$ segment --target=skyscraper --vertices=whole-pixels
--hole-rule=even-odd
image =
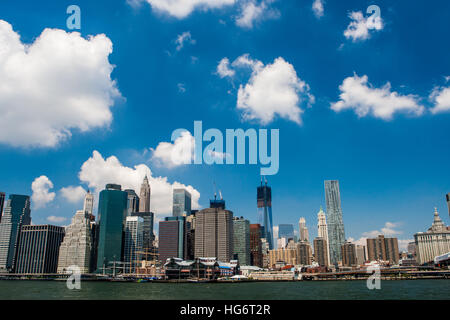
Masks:
[[[151,190],[148,179],[146,174],[141,185],[140,194],[139,207],[139,211],[142,212],[149,212],[151,211],[150,206]]]
[[[130,215],[140,217],[143,219],[143,244],[142,251],[144,252],[142,256],[142,259],[147,261],[152,260],[151,253],[153,247],[153,243],[154,217],[154,213],[152,212],[134,212]]]
[[[312,261],[311,260],[312,255],[312,251],[310,243],[306,241],[301,241],[297,243],[297,255],[298,253],[299,264],[304,265],[311,265]]]
[[[240,265],[244,265],[249,266],[251,262],[250,255],[250,222],[242,217],[241,218],[235,217],[233,219],[233,255],[235,260],[237,259]]]
[[[140,199],[134,190],[130,189],[125,189],[127,190],[123,190],[127,193],[127,216],[133,216],[131,215],[135,212],[138,212],[140,208],[139,209],[140,203]]]
[[[0,223],[1,221],[1,220],[3,212],[5,197],[6,196],[5,193],[1,192],[0,193]]]
[[[142,259],[143,253],[143,244],[144,232],[143,234],[144,226],[144,220],[142,217],[134,216],[127,216],[125,226],[124,254],[125,269],[125,273],[136,273],[136,269]]]
[[[94,199],[94,195],[88,190],[88,191],[85,196],[83,211],[84,211],[88,214],[90,222],[91,221],[95,221],[95,217],[93,214]]]
[[[185,215],[188,216],[191,214],[191,195],[187,190],[183,189],[174,189],[173,192],[173,215],[174,217],[181,216]]]
[[[330,263],[329,242],[328,231],[327,223],[326,220],[326,216],[323,210],[322,205],[318,213],[318,237],[323,239],[326,241],[327,249],[327,267]]]
[[[309,241],[309,235],[308,230],[306,226],[306,221],[304,217],[301,217],[299,220],[299,229],[300,241]]]
[[[257,198],[258,218],[261,222],[262,226],[262,238],[264,238],[268,241],[269,249],[273,249],[273,224],[272,217],[271,188],[267,184],[267,179],[264,186],[261,180],[261,185],[257,189]]]
[[[446,196],[447,203],[448,207],[449,215],[450,217],[450,194],[449,192]]]
[[[256,266],[262,268],[263,264],[263,255],[262,251],[261,234],[261,228],[260,224],[250,224],[250,240],[251,260],[251,264],[252,266]]]
[[[212,207],[217,203],[211,200],[211,208],[207,208],[199,211],[196,214],[195,237],[195,258],[206,257],[214,257],[223,262],[228,262],[232,259],[233,249],[233,212],[225,209],[225,203],[222,199],[223,206],[219,207],[219,206]]]
[[[48,225],[25,225],[21,227],[20,234],[20,238],[18,244],[17,261],[15,269],[15,272],[21,274],[42,274],[57,273],[59,250],[64,237],[64,227]]]
[[[341,247],[342,255],[342,265],[348,267],[356,266],[357,264],[356,248],[355,244],[349,242],[345,242]]]
[[[280,224],[278,227],[278,238],[286,238],[286,242],[290,239],[294,239],[294,226],[291,224]]]
[[[330,264],[337,266],[338,262],[342,260],[341,247],[345,242],[345,235],[341,205],[340,193],[339,186],[339,182],[335,180],[326,180],[325,183],[325,192],[327,209],[326,218],[328,226],[328,234],[329,244]]]
[[[79,267],[82,274],[90,273],[90,264],[92,245],[92,238],[90,222],[90,216],[88,211],[81,210],[76,212],[75,216],[72,219],[72,223],[65,229],[65,236],[59,250],[58,267],[58,273],[66,273],[71,265],[75,265]]]
[[[21,227],[27,225],[31,224],[30,196],[11,194],[8,199],[0,226],[0,271],[8,271],[9,272],[14,270],[18,239]]]
[[[109,262],[117,261],[121,261],[123,254],[123,236],[125,220],[127,212],[127,193],[121,190],[121,186],[114,184],[107,184],[105,190],[100,192],[98,212],[99,226],[99,232],[97,258],[97,269],[101,272],[103,267],[108,267]]]
[[[325,267],[329,266],[328,251],[328,245],[326,240],[322,237],[316,237],[314,240],[314,254],[315,260],[321,267]]]
[[[179,258],[184,259],[186,250],[186,217],[166,217],[164,221],[160,221],[159,226],[159,260],[164,264],[168,258]]]
[[[367,239],[368,260],[373,261],[379,260],[384,261],[388,261],[392,264],[398,264],[399,260],[399,256],[398,239],[396,238],[385,238],[384,235],[379,235],[376,239]]]

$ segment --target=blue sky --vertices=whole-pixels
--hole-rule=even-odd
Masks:
[[[323,180],[335,178],[340,181],[346,237],[357,239],[383,228],[389,233],[405,240],[430,227],[434,207],[438,208],[444,221],[449,222],[444,195],[450,191],[450,101],[450,69],[448,33],[450,24],[446,14],[450,9],[449,1],[324,1],[321,15],[312,10],[313,0],[220,0],[220,8],[211,8],[208,0],[198,0],[199,6],[191,8],[182,0],[173,1],[173,6],[164,9],[157,0],[130,4],[124,0],[106,1],[20,1],[5,0],[0,3],[0,19],[11,25],[13,30],[2,34],[19,33],[21,43],[32,45],[41,36],[41,50],[29,51],[21,64],[4,64],[13,54],[0,55],[1,80],[17,90],[17,79],[28,82],[13,93],[0,88],[0,109],[3,114],[13,111],[0,132],[0,191],[32,195],[31,183],[38,177],[46,176],[54,187],[47,190],[42,179],[41,207],[33,208],[32,216],[34,224],[49,223],[48,216],[55,223],[65,225],[81,204],[79,198],[69,201],[60,190],[69,186],[95,189],[106,180],[109,171],[121,176],[116,182],[134,185],[148,167],[155,180],[155,209],[161,217],[166,213],[167,188],[176,181],[194,188],[200,194],[199,205],[205,207],[214,192],[214,181],[235,214],[256,222],[256,188],[260,181],[258,165],[187,165],[172,167],[154,157],[153,149],[170,140],[172,131],[180,127],[193,131],[194,120],[201,120],[205,129],[267,128],[280,130],[280,171],[268,179],[273,191],[274,224],[293,223],[297,229],[299,217],[305,217],[312,236],[316,234],[317,213],[321,205],[325,207]],[[280,95],[294,92],[297,99],[284,114],[277,108],[276,97],[269,118],[259,118],[261,108],[273,105],[258,104],[258,94],[265,91],[264,84],[256,84],[263,71],[258,71],[256,65],[274,69],[276,58],[281,58],[279,66],[293,68],[294,80],[273,79],[280,82]],[[63,39],[69,39],[66,9],[71,3],[81,7],[81,37],[66,43],[70,53],[63,57],[65,47],[52,46],[57,33],[49,33],[45,40],[41,35],[45,28],[64,30]],[[116,157],[124,170],[102,171],[108,164],[102,160],[112,156]],[[226,57],[235,76],[221,76],[216,67]],[[245,109],[237,108],[239,85],[255,100],[244,101]],[[370,20],[366,10],[373,3],[381,8],[381,20]],[[232,62],[246,54],[253,65],[247,68]],[[81,174],[83,164],[92,157],[95,149],[99,154]],[[360,29],[344,36],[352,20]],[[293,89],[292,82],[306,84],[309,89]],[[33,127],[34,118],[43,124],[30,131],[22,128]],[[187,33],[181,49],[175,39]],[[244,19],[242,13],[253,8],[254,15]],[[314,96],[314,103],[307,105],[306,93]],[[352,12],[361,12],[360,20],[349,17]],[[106,35],[95,43],[88,36]],[[0,36],[2,46],[14,40]],[[291,114],[302,109],[298,122]],[[106,52],[110,39],[112,52]],[[135,171],[134,165],[146,165]],[[113,66],[111,74],[105,70]]]

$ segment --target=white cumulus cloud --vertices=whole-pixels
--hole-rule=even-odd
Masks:
[[[70,137],[75,130],[85,132],[96,128],[108,126],[112,120],[112,114],[110,110],[115,98],[121,97],[115,82],[111,79],[112,66],[107,59],[112,52],[112,42],[104,34],[83,38],[76,32],[69,33],[58,29],[45,29],[31,45],[22,43],[19,36],[8,22],[0,20],[0,115],[0,143],[8,144],[17,147],[54,147],[60,142]]]
[[[450,87],[435,87],[433,90],[432,95],[431,93],[430,98],[434,103],[434,107],[429,110],[434,114],[448,112],[450,112]]]
[[[176,50],[179,51],[183,48],[185,44],[195,44],[196,42],[196,40],[192,38],[191,32],[187,31],[177,36],[177,37],[175,41],[176,45]]]
[[[375,88],[368,83],[368,77],[365,75],[361,77],[355,74],[353,77],[347,77],[339,87],[341,92],[339,101],[331,104],[331,109],[337,112],[348,109],[353,109],[356,114],[360,117],[364,117],[369,115],[386,120],[392,119],[393,115],[398,112],[402,112],[412,114],[417,116],[423,114],[425,110],[423,106],[419,104],[417,96],[411,95],[403,95],[391,90],[391,86],[389,82],[380,88]]]
[[[382,18],[379,16],[373,16],[365,17],[361,11],[356,12],[351,12],[348,17],[352,20],[344,32],[344,36],[348,39],[352,39],[353,42],[355,42],[369,39],[371,35],[370,31],[372,30],[381,31],[384,27]]]
[[[280,15],[279,11],[274,9],[269,6],[275,0],[261,0],[259,3],[255,0],[246,0],[241,2],[240,14],[236,17],[236,25],[241,27],[250,29],[254,27],[255,22],[265,19],[277,19]]]
[[[75,187],[76,186],[67,186],[69,187],[65,187],[61,188],[60,192],[61,194],[68,202],[73,203],[78,203],[82,201],[85,197],[86,193],[86,191],[83,187],[79,186]]]
[[[324,4],[323,0],[314,0],[313,4],[312,5],[312,9],[317,18],[321,18],[324,14]]]
[[[230,68],[230,62],[228,58],[223,58],[219,63],[217,67],[217,74],[222,78],[228,77],[232,77],[235,75],[235,71],[234,70]]]
[[[55,197],[55,192],[48,192],[53,188],[53,184],[47,176],[42,175],[34,180],[32,183],[31,188],[33,192],[31,200],[34,208],[37,209],[45,207],[49,203],[53,201]]]
[[[47,221],[54,223],[61,223],[67,220],[68,219],[64,217],[54,216],[49,216],[48,218],[47,216]]]
[[[301,114],[304,112],[301,105],[306,103],[309,107],[315,101],[314,97],[310,92],[309,85],[298,77],[293,65],[286,61],[281,57],[275,59],[273,63],[265,65],[259,60],[251,59],[248,54],[244,54],[236,59],[232,64],[233,68],[250,68],[251,72],[250,78],[245,85],[241,84],[238,91],[237,104],[237,108],[243,110],[243,120],[256,120],[263,124],[267,124],[273,121],[276,115],[282,118],[288,119],[301,125]],[[227,76],[232,77],[234,73],[218,72],[219,76]],[[221,63],[225,62],[228,67],[227,61],[222,59]]]
[[[184,188],[192,194],[192,209],[199,208],[199,202],[200,194],[194,187],[177,182],[169,182],[167,177],[160,177],[153,176],[151,169],[145,164],[135,165],[133,168],[122,165],[117,157],[111,156],[105,159],[98,151],[93,151],[92,155],[88,160],[84,162],[79,173],[79,178],[81,182],[85,183],[96,192],[98,199],[98,193],[103,190],[106,184],[111,183],[121,184],[122,190],[127,189],[134,189],[139,195],[141,183],[147,174],[151,188],[151,210],[159,215],[169,215],[172,211],[172,192],[173,188]]]
[[[152,148],[150,149],[152,153],[151,158],[157,165],[163,166],[169,168],[173,168],[184,164],[188,164],[192,163],[194,155],[195,140],[189,131],[184,131],[173,143],[169,142],[160,142],[155,149]]]

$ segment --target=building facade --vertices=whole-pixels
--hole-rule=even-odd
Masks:
[[[367,260],[366,255],[366,247],[362,245],[356,245],[355,249],[356,251],[356,256],[357,264],[359,265],[363,265],[366,261]]]
[[[95,217],[93,213],[94,201],[94,195],[88,190],[85,196],[83,208],[83,211],[87,212],[87,213],[89,216],[90,221],[95,221]]]
[[[139,206],[137,207],[140,209],[135,211],[144,212],[151,212],[150,203],[151,193],[151,189],[147,176],[147,174],[144,178],[143,183],[142,181],[139,197]]]
[[[22,274],[53,274],[57,272],[59,252],[60,246],[63,240],[65,232],[63,227],[48,225],[23,225],[20,231],[20,237],[18,245],[17,258],[15,273]]]
[[[82,274],[86,274],[90,272],[91,267],[92,243],[93,245],[90,218],[88,211],[81,210],[76,212],[75,216],[72,219],[72,223],[65,229],[65,236],[59,250],[58,264],[57,273],[66,273],[70,271],[68,267],[75,265],[79,267]]]
[[[272,212],[272,205],[271,188],[267,184],[267,179],[264,186],[261,180],[261,185],[257,189],[257,201],[258,219],[260,220],[262,227],[262,238],[264,238],[268,241],[269,249],[274,249],[273,227]]]
[[[244,265],[249,266],[251,263],[250,237],[250,222],[242,217],[241,218],[235,217],[233,219],[233,259],[238,260],[240,265]]]
[[[183,189],[174,189],[173,192],[173,215],[174,217],[181,216],[186,215],[184,216],[189,216],[191,213],[191,195],[187,190]]]
[[[330,260],[330,264],[335,266],[342,260],[341,247],[345,242],[345,232],[344,228],[339,185],[339,181],[335,180],[327,180],[325,183],[325,192],[327,211],[326,216],[328,231],[328,241]]]
[[[307,241],[301,241],[297,244],[298,258],[299,264],[304,265],[311,265],[312,263],[312,249],[310,243]]]
[[[159,223],[159,259],[163,264],[169,258],[177,258],[184,259],[186,251],[186,217],[179,216],[175,217],[167,217]]]
[[[153,259],[152,253],[153,249],[154,233],[153,235],[154,225],[154,212],[133,212],[130,216],[141,217],[143,220],[143,249],[142,247],[143,254],[142,259],[148,261]]]
[[[437,209],[435,208],[434,216],[434,220],[432,226],[425,232],[420,232],[414,235],[415,240],[416,252],[416,260],[420,265],[433,262],[436,257],[450,252],[450,231],[445,225],[440,218]]]
[[[300,264],[299,255],[299,253],[297,249],[292,249],[282,248],[284,249],[279,249],[269,250],[268,257],[269,255],[269,260],[268,267],[271,268],[275,268],[275,267],[278,263],[282,262],[287,265],[292,265],[292,266]]]
[[[325,239],[321,237],[316,237],[314,240],[314,254],[315,260],[321,267],[325,267],[329,266],[328,253],[328,245],[326,239]]]
[[[326,215],[321,205],[318,215],[317,213],[318,219],[318,237],[323,239],[326,241],[327,247],[327,258],[328,266],[330,263],[329,242],[328,231],[328,229],[326,219]]]
[[[342,256],[342,265],[346,267],[353,267],[357,266],[357,264],[356,245],[352,243],[348,242],[346,242],[341,246]]]
[[[121,186],[114,184],[107,184],[105,190],[100,191],[98,212],[99,226],[98,246],[97,255],[97,268],[99,272],[103,272],[103,268],[108,268],[109,264],[115,261],[122,261],[123,257],[124,224],[127,213],[127,193],[121,190]]]
[[[396,238],[385,238],[384,235],[380,235],[375,239],[367,239],[367,245],[368,257],[369,261],[388,261],[392,264],[398,264],[399,260],[399,256],[398,239]]]
[[[14,270],[17,251],[18,239],[20,232],[22,226],[31,225],[30,196],[12,194],[8,198],[0,225],[0,272],[10,272]]]
[[[139,207],[140,199],[134,190],[130,189],[127,189],[123,191],[127,193],[127,216],[132,216],[133,213],[138,212],[140,208]]]
[[[446,196],[446,199],[448,207],[449,217],[450,215],[450,194],[449,192]]]
[[[289,239],[294,239],[294,226],[291,224],[279,224],[278,229],[278,238],[286,238],[288,242]]]
[[[4,205],[6,194],[4,192],[0,192],[0,222],[1,224],[1,220],[3,212]]]
[[[225,209],[225,204],[223,200],[221,200],[221,206],[216,206],[217,201],[211,201],[211,208],[207,208],[199,211],[196,213],[195,236],[195,258],[210,257],[216,257],[218,261],[228,262],[232,260],[233,250],[233,212]]]
[[[299,220],[299,231],[300,241],[309,241],[309,234],[308,229],[306,226],[306,219],[303,217],[302,216]]]
[[[251,264],[252,266],[256,266],[262,268],[263,264],[262,248],[261,237],[261,225],[259,224],[250,224],[249,228],[250,230],[250,242],[251,260]]]
[[[137,216],[126,216],[125,230],[124,253],[125,273],[136,273],[136,268],[141,265],[143,254],[144,224],[144,218]]]

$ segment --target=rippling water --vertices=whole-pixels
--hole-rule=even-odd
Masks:
[[[68,290],[65,282],[57,281],[0,281],[0,299],[131,299],[135,300],[139,299],[162,300],[172,299],[213,300],[291,299],[295,300],[318,299],[423,299],[450,299],[450,280],[403,280],[401,281],[382,281],[380,290],[368,290],[365,281],[317,281],[262,283],[255,282],[251,283],[220,283],[202,284],[186,283],[182,284],[170,283],[131,283],[109,282],[82,282],[80,290]]]

